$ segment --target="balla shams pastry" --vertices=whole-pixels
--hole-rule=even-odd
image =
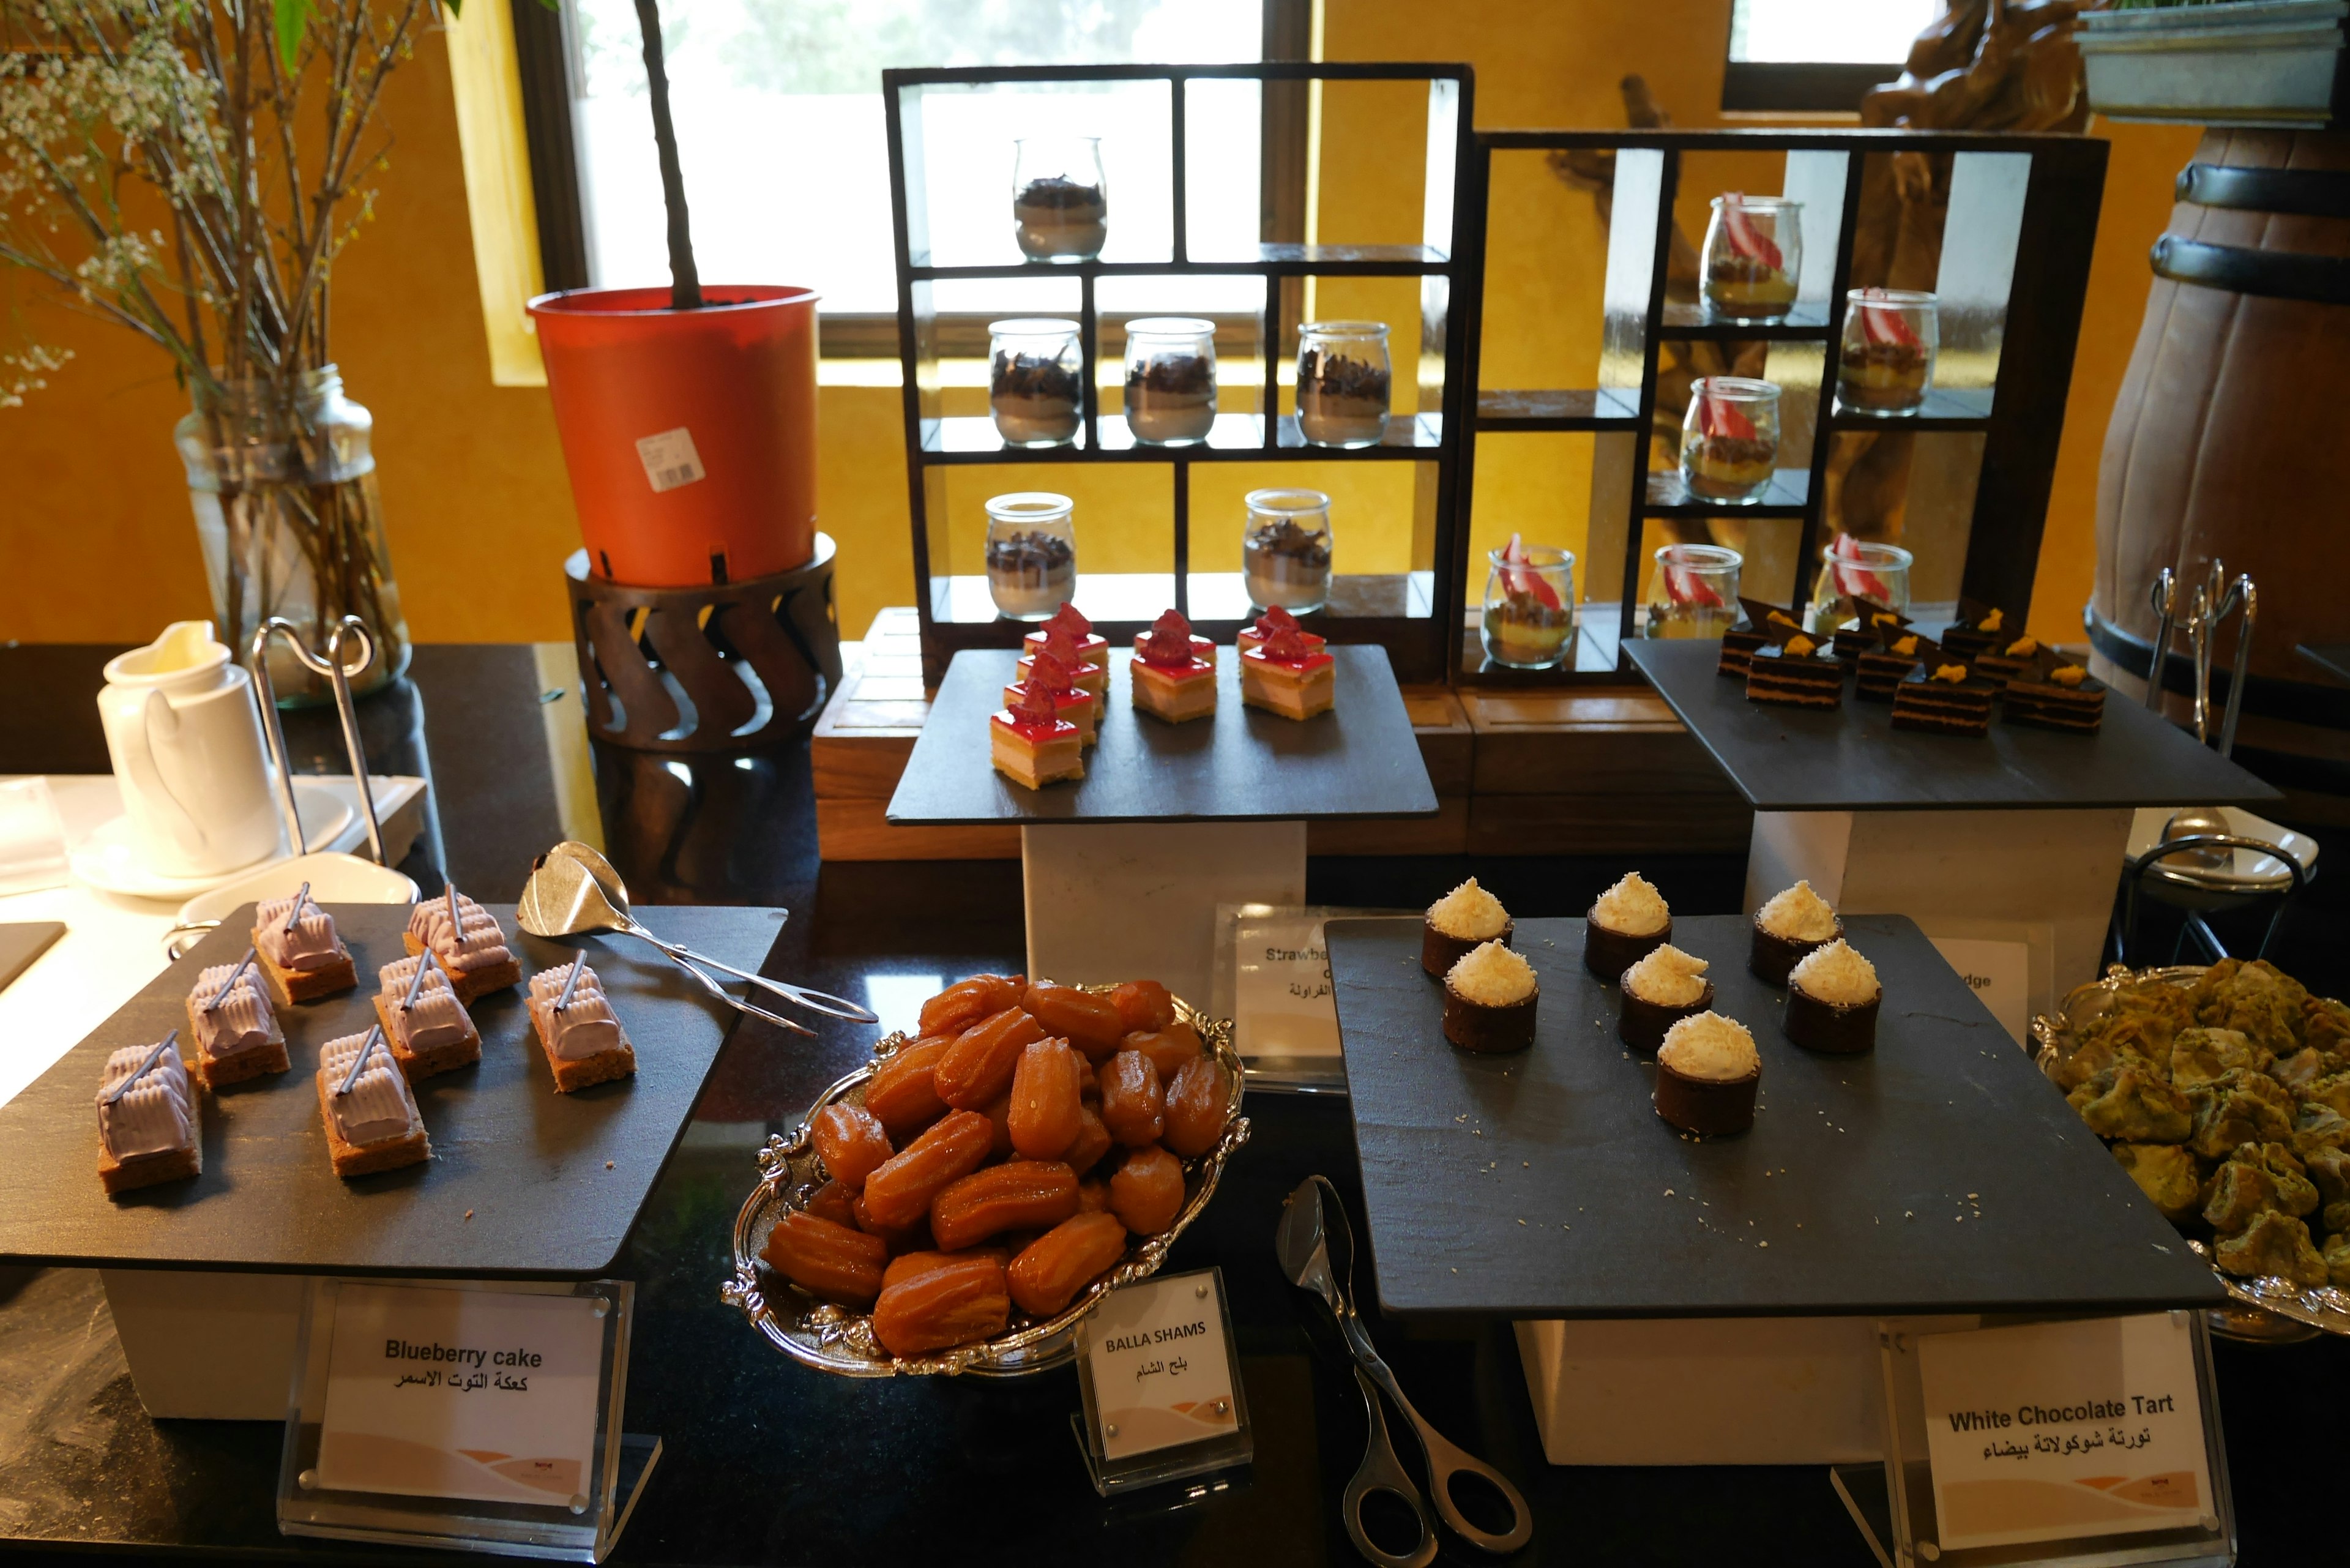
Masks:
[[[328,1042],[321,1050],[316,1082],[332,1165],[338,1176],[348,1178],[400,1168],[431,1158],[431,1147],[413,1094],[379,1027]]]
[[[104,1189],[109,1195],[202,1174],[202,1157],[193,1090],[184,1064],[177,1052],[177,1029],[151,1045],[120,1047],[109,1055],[97,1098],[99,1140],[99,1173]]]
[[[569,965],[559,965],[539,971],[531,978],[529,1010],[558,1091],[564,1093],[633,1074],[637,1064],[634,1051],[583,950]]]
[[[460,1002],[469,1006],[483,994],[519,983],[522,978],[521,965],[506,944],[504,933],[494,917],[474,900],[461,894],[452,883],[446,886],[443,896],[419,904],[412,912],[402,941],[407,954],[416,956],[431,946],[442,970],[448,975]]]
[[[265,900],[258,904],[250,940],[275,1002],[281,1007],[307,1002],[355,987],[357,981],[354,961],[339,937],[334,919],[309,898],[309,884],[305,881],[291,898]]]
[[[411,1082],[478,1062],[482,1054],[481,1037],[432,949],[383,966],[380,971],[380,990],[373,1002],[376,1014],[400,1069]]]
[[[286,1073],[290,1064],[283,1033],[266,992],[256,949],[250,948],[237,963],[209,966],[202,971],[186,1001],[189,1033],[195,1046],[193,1073],[207,1088],[216,1088],[271,1073]]]

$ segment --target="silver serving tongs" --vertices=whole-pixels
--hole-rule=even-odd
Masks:
[[[322,657],[305,646],[298,628],[284,618],[272,617],[255,630],[248,649],[247,663],[277,780],[279,805],[291,856],[302,856],[306,846],[292,783],[288,754],[266,657],[271,636],[283,634],[296,659],[314,674],[327,677],[331,683],[359,806],[375,862],[388,865],[382,834],[367,774],[364,752],[349,684],[349,674],[365,671],[373,662],[377,648],[363,621],[348,614],[328,634]],[[346,638],[357,638],[360,655],[356,665],[346,667],[343,651]]]
[[[1448,1441],[1419,1414],[1372,1344],[1355,1310],[1349,1280],[1353,1251],[1351,1229],[1336,1189],[1326,1178],[1313,1175],[1301,1183],[1286,1199],[1275,1240],[1280,1264],[1292,1283],[1318,1296],[1330,1311],[1357,1367],[1394,1404],[1418,1439],[1427,1465],[1430,1501],[1445,1525],[1471,1546],[1497,1554],[1516,1552],[1530,1542],[1533,1525],[1530,1510],[1514,1486],[1493,1467]],[[1385,1472],[1357,1477],[1361,1486],[1350,1485],[1346,1499],[1348,1533],[1366,1555],[1384,1564],[1419,1559],[1417,1550],[1408,1560],[1378,1550],[1361,1528],[1360,1511],[1364,1498],[1376,1490],[1395,1492],[1409,1504],[1419,1501],[1399,1471],[1374,1466],[1375,1456],[1367,1456],[1366,1468]],[[1498,1491],[1512,1511],[1512,1528],[1500,1535],[1478,1527],[1461,1512],[1450,1492],[1453,1478],[1464,1472],[1476,1476]],[[1372,1429],[1375,1449],[1384,1424]]]
[[[2218,728],[2219,752],[2224,757],[2231,754],[2249,672],[2249,660],[2257,616],[2257,588],[2249,575],[2240,574],[2230,583],[2221,561],[2215,556],[2209,564],[2204,582],[2194,588],[2183,618],[2193,674],[2191,721],[2198,742],[2209,745],[2212,739],[2210,686],[2219,626],[2240,608],[2242,613],[2236,641],[2230,687]],[[2152,606],[2158,618],[2158,633],[2148,668],[2147,708],[2159,710],[2169,644],[2179,623],[2181,586],[2168,566],[2159,572],[2151,588]]]

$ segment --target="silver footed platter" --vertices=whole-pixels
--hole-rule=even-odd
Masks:
[[[788,1135],[775,1134],[756,1156],[761,1178],[738,1213],[733,1234],[733,1275],[722,1285],[720,1294],[783,1354],[815,1370],[852,1377],[920,1376],[1019,1376],[1070,1364],[1076,1359],[1076,1326],[1109,1292],[1156,1273],[1175,1241],[1211,1199],[1229,1158],[1248,1141],[1251,1123],[1240,1114],[1245,1075],[1233,1045],[1232,1022],[1212,1020],[1179,997],[1175,999],[1177,1018],[1192,1025],[1225,1073],[1232,1090],[1222,1136],[1203,1155],[1184,1161],[1186,1199],[1171,1225],[1159,1235],[1130,1239],[1125,1257],[1097,1279],[1055,1315],[1037,1320],[1014,1310],[1007,1330],[991,1338],[928,1355],[895,1358],[874,1337],[870,1313],[818,1301],[767,1267],[761,1255],[778,1216],[803,1209],[829,1178],[814,1146],[813,1124],[819,1112],[838,1102],[862,1106],[866,1084],[882,1063],[913,1040],[900,1032],[878,1043],[873,1060],[825,1089]],[[1098,984],[1079,988],[1105,995],[1117,988]]]
[[[2334,1286],[2304,1286],[2279,1276],[2241,1277],[2220,1269],[2207,1243],[2189,1240],[2188,1249],[2207,1263],[2236,1305],[2208,1314],[2210,1330],[2218,1335],[2249,1342],[2276,1344],[2314,1337],[2317,1333],[2350,1336],[2350,1293]],[[2153,981],[2190,987],[2207,972],[2207,965],[2160,966],[2135,971],[2114,964],[2101,980],[2078,986],[2066,994],[2056,1015],[2036,1014],[2030,1026],[2037,1067],[2053,1080],[2079,1028],[2110,1008],[2114,995],[2124,987]]]

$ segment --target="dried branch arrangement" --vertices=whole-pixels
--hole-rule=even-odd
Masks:
[[[335,260],[371,210],[371,182],[386,164],[390,139],[373,125],[387,79],[432,18],[435,0],[0,0],[0,258],[51,281],[74,308],[130,328],[171,353],[201,405],[213,383],[269,382],[288,400],[300,376],[330,363],[328,301]],[[56,350],[29,342],[0,360],[0,407],[17,400],[61,361]]]

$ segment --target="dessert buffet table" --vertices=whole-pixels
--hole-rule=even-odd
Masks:
[[[652,888],[670,899],[788,906],[763,971],[870,1002],[881,1028],[827,1024],[814,1042],[783,1042],[762,1027],[741,1027],[717,1058],[681,1140],[654,1180],[612,1272],[637,1283],[629,1429],[658,1435],[665,1446],[612,1561],[671,1564],[1087,1562],[1359,1563],[1339,1522],[1339,1498],[1364,1451],[1363,1407],[1355,1383],[1316,1350],[1273,1239],[1284,1199],[1307,1174],[1321,1173],[1357,1217],[1356,1284],[1370,1334],[1422,1413],[1454,1440],[1506,1472],[1534,1515],[1534,1544],[1513,1561],[1676,1564],[1754,1556],[1754,1544],[1820,1568],[1865,1568],[1874,1561],[1818,1466],[1586,1468],[1546,1464],[1515,1336],[1503,1323],[1411,1324],[1381,1306],[1385,1241],[1362,1241],[1365,1194],[1349,1107],[1335,1097],[1259,1094],[1246,1102],[1255,1130],[1168,1270],[1222,1270],[1256,1438],[1254,1464],[1193,1486],[1105,1502],[1088,1482],[1068,1427],[1080,1392],[1074,1371],[983,1384],[967,1378],[848,1381],[819,1376],[781,1357],[717,1297],[729,1256],[728,1226],[756,1175],[753,1156],[946,978],[1020,966],[1021,884],[1007,862],[817,866],[805,749],[743,761],[599,757],[606,845],[641,903]],[[0,1267],[0,1545],[348,1563],[380,1553],[279,1536],[273,1510],[283,1429],[267,1422],[155,1422],[139,1407],[94,1270]],[[2350,1346],[2333,1340],[2284,1347],[2215,1347],[2241,1542],[2247,1568],[2331,1561],[2338,1554],[2333,1501],[2350,1453],[2336,1414]],[[1422,906],[1472,871],[1501,883],[1523,923],[1575,915],[1628,867],[1579,859],[1490,866],[1350,860],[1308,867],[1308,893],[1328,902]],[[528,860],[552,836],[546,787],[518,767],[465,788],[437,779],[450,871],[484,897],[510,898]],[[525,649],[420,649],[426,714],[499,738],[532,725],[537,692]],[[2054,1195],[2013,1194],[1986,1208],[1983,1238]],[[0,709],[13,701],[12,650],[0,650]],[[104,760],[42,761],[47,771],[94,771]]]

